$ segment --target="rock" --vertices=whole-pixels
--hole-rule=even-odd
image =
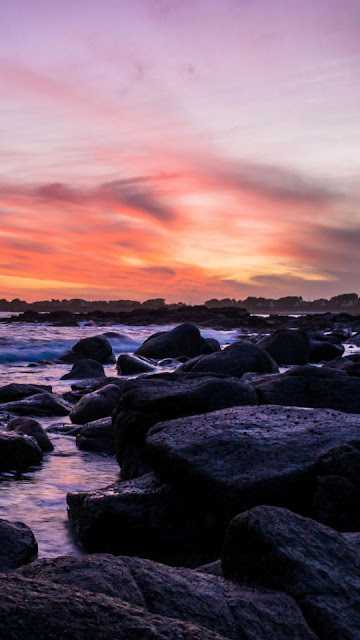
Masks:
[[[85,424],[106,417],[110,416],[117,403],[121,392],[118,386],[112,384],[108,384],[100,389],[91,393],[84,395],[74,406],[70,412],[70,418],[73,423],[78,424]]]
[[[0,387],[0,403],[4,403],[16,401],[40,393],[44,391],[51,393],[53,387],[46,385],[35,385],[16,383],[11,383],[4,386]]]
[[[7,430],[16,432],[20,434],[31,436],[35,439],[39,446],[42,451],[45,452],[52,451],[54,448],[46,432],[40,424],[39,422],[31,418],[24,417],[20,417],[14,419],[9,422],[7,426]]]
[[[91,359],[103,364],[112,363],[115,361],[111,345],[107,339],[101,336],[92,336],[94,337],[83,338],[73,346],[71,350],[62,355],[59,359],[62,362],[76,363],[80,360]]]
[[[79,449],[86,451],[101,452],[107,453],[111,455],[115,455],[115,447],[111,417],[106,417],[89,423],[82,427],[76,438],[76,443]]]
[[[38,465],[41,461],[43,455],[41,450],[34,438],[14,433],[0,433],[0,471],[19,470],[23,470],[30,466]]]
[[[67,405],[54,395],[50,393],[42,392],[25,398],[21,400],[7,403],[3,405],[2,409],[11,413],[28,416],[28,415],[40,417],[51,416],[64,416],[69,414],[69,409]]]
[[[311,339],[310,343],[310,347],[309,362],[318,363],[324,361],[330,361],[340,356],[344,353],[344,349],[343,345],[335,344],[330,342]]]
[[[360,450],[349,444],[345,444],[331,450],[319,458],[315,468],[316,482],[313,517],[317,520],[340,531],[360,531],[360,515],[359,511],[360,489]]]
[[[332,368],[344,371],[350,376],[360,377],[360,353],[357,353],[343,357],[339,357],[326,364],[326,367]]]
[[[38,561],[16,572],[15,577],[22,576],[40,583],[54,583],[64,587],[108,596],[141,608],[163,620],[182,622],[200,626],[229,639],[256,640],[290,640],[305,640],[315,639],[293,599],[284,594],[244,587],[211,575],[203,575],[187,569],[176,569],[139,558],[122,557],[116,558],[105,554],[79,557],[67,557]],[[170,628],[170,634],[167,638],[178,638],[178,630]],[[109,638],[120,637],[112,633]],[[137,638],[149,637],[137,634]]]
[[[137,478],[116,483],[106,488],[87,492],[68,493],[67,498],[69,517],[75,525],[82,544],[90,551],[135,555],[152,558],[169,564],[195,566],[210,561],[219,556],[225,529],[222,523],[217,523],[210,509],[205,510],[197,505],[193,508],[189,498],[178,493],[171,486],[162,484],[155,478],[154,474],[150,473]]]
[[[197,572],[223,577],[222,566],[221,560],[220,559],[210,563],[206,564],[199,567],[195,569]]]
[[[0,573],[11,571],[34,559],[38,550],[38,546],[33,533],[28,526],[21,522],[10,522],[6,520],[0,519]]]
[[[344,443],[360,439],[360,417],[327,410],[313,410],[288,407],[263,406],[259,407],[236,407],[201,416],[188,417],[157,424],[149,431],[146,441],[150,460],[159,478],[184,492],[189,492],[194,500],[203,506],[208,505],[227,521],[236,514],[259,504],[273,504],[287,507],[300,512],[308,512],[312,507],[315,484],[315,469],[319,456]]]
[[[244,340],[231,344],[223,350],[203,357],[193,359],[181,366],[179,370],[186,372],[199,372],[218,373],[231,376],[240,377],[247,372],[251,371],[259,373],[272,373],[278,371],[277,365],[271,358],[265,350],[256,345]]]
[[[120,375],[130,375],[143,373],[154,372],[156,367],[153,363],[146,358],[141,356],[137,356],[133,354],[123,353],[118,357],[117,362],[117,370]]]
[[[354,640],[359,639],[360,621],[360,557],[355,546],[348,541],[344,536],[325,526],[286,510],[268,506],[260,506],[238,516],[230,524],[224,545],[222,566],[225,577],[250,584],[283,591],[296,599],[302,610],[309,625],[322,640],[327,638]]]
[[[47,428],[47,433],[51,433],[67,435],[72,436],[77,436],[80,432],[83,427],[81,426],[74,427],[74,425],[70,424],[58,423],[54,423]]]
[[[194,324],[184,324],[180,325],[169,331],[162,332],[158,332],[149,337],[135,352],[134,354],[158,360],[165,358],[175,358],[181,356],[193,357],[202,354],[211,352],[212,345],[202,337],[198,328]]]
[[[84,359],[75,363],[69,373],[62,376],[61,379],[98,379],[106,376],[105,374],[103,366],[95,360],[91,359]]]
[[[296,367],[277,377],[258,383],[253,381],[259,400],[260,404],[274,404],[278,405],[320,408],[329,408],[349,413],[360,413],[360,380],[355,377],[350,377],[343,371],[325,367],[313,367],[308,365],[301,367]]]
[[[0,637],[13,640],[51,640],[61,638],[72,640],[107,640],[111,638],[118,640],[176,640],[228,640],[205,627],[149,613],[145,609],[102,594],[94,594],[90,592],[48,582],[35,581],[15,575],[0,577],[1,598],[0,603]]]
[[[308,363],[310,351],[310,339],[307,333],[301,330],[287,330],[281,329],[263,340],[258,344],[264,348],[278,365],[304,365]]]
[[[122,390],[122,394],[113,416],[114,435],[116,444],[117,458],[124,478],[131,478],[149,470],[143,445],[146,434],[149,428],[160,421],[187,415],[205,413],[231,406],[257,404],[257,398],[253,388],[235,378],[221,376],[217,375],[176,373],[165,373],[129,380]]]

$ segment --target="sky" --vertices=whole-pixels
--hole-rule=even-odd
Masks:
[[[354,291],[359,293],[360,241],[360,0],[102,0],[2,0],[0,28],[0,297],[31,300],[48,298],[129,299],[165,298],[169,302],[200,302],[213,297],[243,299],[250,295],[272,297],[300,295],[309,300]]]

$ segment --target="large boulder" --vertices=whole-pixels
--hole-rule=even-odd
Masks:
[[[73,423],[78,424],[85,424],[106,417],[110,416],[118,401],[121,391],[117,385],[109,384],[98,390],[83,396],[74,406],[70,412],[70,418]]]
[[[156,368],[155,364],[145,357],[133,354],[124,353],[120,354],[117,360],[117,370],[120,375],[132,375],[137,374],[154,372]]]
[[[225,540],[223,554],[223,570],[225,577],[250,584],[283,591],[297,600],[310,626],[320,639],[349,640],[359,639],[360,621],[360,556],[356,547],[342,535],[325,526],[286,510],[268,506],[260,506],[236,517],[231,523]]]
[[[158,476],[180,490],[189,492],[202,506],[207,505],[229,520],[235,514],[260,504],[271,504],[283,506],[302,512],[308,512],[312,507],[315,488],[315,469],[319,456],[344,443],[360,439],[360,416],[325,410],[313,410],[287,407],[263,406],[259,407],[236,407],[201,416],[188,417],[157,424],[149,431],[146,442],[150,459]]]
[[[39,422],[32,418],[24,417],[20,417],[14,419],[10,421],[6,427],[8,431],[13,431],[20,434],[25,435],[32,436],[36,441],[43,452],[52,451],[54,448],[46,432],[40,424]]]
[[[20,415],[41,417],[52,416],[64,416],[69,414],[69,409],[68,405],[53,394],[46,392],[41,393],[37,393],[21,400],[5,403],[2,408],[8,412]]]
[[[73,346],[71,350],[62,355],[59,359],[62,362],[76,363],[80,360],[91,359],[103,364],[112,363],[115,361],[111,345],[107,339],[101,336],[92,336],[94,337],[83,338]]]
[[[9,432],[10,433],[0,433],[0,471],[19,470],[23,470],[31,466],[37,465],[41,462],[43,455],[42,451],[36,441],[31,437]]]
[[[191,358],[201,354],[211,353],[214,349],[214,345],[201,336],[199,329],[195,325],[186,323],[180,325],[169,331],[162,332],[158,332],[149,337],[134,353],[138,355],[159,360],[165,358],[174,358],[185,355]]]
[[[95,360],[91,359],[84,359],[75,363],[69,373],[65,374],[61,377],[62,380],[69,379],[97,379],[105,377],[104,369],[101,363]]]
[[[335,344],[331,342],[327,341],[322,341],[314,339],[310,339],[310,345],[309,362],[313,363],[317,363],[325,361],[327,362],[341,356],[344,352],[344,346],[341,344]]]
[[[278,376],[257,382],[253,381],[259,400],[260,404],[272,404],[290,406],[321,408],[330,408],[348,413],[360,413],[360,380],[356,377],[348,376],[345,371],[338,370],[327,367],[315,367],[309,365],[296,367]]]
[[[281,329],[263,340],[259,343],[261,347],[265,349],[275,361],[279,365],[304,365],[309,362],[310,346],[310,340],[309,336],[305,331],[299,330],[293,330]]]
[[[134,555],[151,558],[174,565],[195,567],[218,558],[226,527],[212,512],[209,508],[204,509],[198,504],[192,504],[191,498],[177,491],[171,486],[160,482],[152,472],[137,478],[114,483],[108,487],[88,492],[74,492],[67,495],[69,518],[75,526],[78,536],[87,550],[92,551]]]
[[[0,403],[4,403],[16,401],[31,396],[41,393],[44,391],[51,393],[52,387],[48,385],[37,385],[17,383],[11,383],[0,387]]]
[[[353,354],[342,357],[338,357],[331,361],[326,364],[326,367],[332,368],[344,371],[350,376],[360,377],[360,353],[356,353],[358,354]]]
[[[36,555],[38,550],[38,546],[33,533],[28,526],[21,522],[10,522],[6,520],[0,519],[0,573],[13,570],[33,560]]]
[[[252,405],[257,403],[256,393],[250,385],[235,378],[218,375],[175,373],[166,373],[129,380],[123,388],[121,397],[113,416],[113,423],[117,458],[124,478],[131,478],[149,470],[144,449],[144,439],[149,428],[158,422],[182,416],[205,413],[232,406],[247,405]]]
[[[147,560],[128,557],[115,557],[104,554],[78,557],[65,557],[35,561],[32,565],[18,570],[15,574],[38,582],[53,583],[66,587],[108,596],[141,608],[159,617],[198,625],[229,639],[256,640],[290,640],[315,640],[300,611],[292,598],[284,594],[241,586],[219,577],[203,575],[187,569],[176,569]],[[178,634],[174,635],[175,629],[171,629],[168,638],[179,638]]]
[[[217,373],[241,378],[246,372],[267,373],[277,372],[278,368],[276,364],[264,349],[250,342],[244,340],[232,344],[222,350],[203,357],[194,358],[181,366],[177,371],[191,372],[195,372]]]
[[[115,455],[115,447],[111,417],[106,417],[88,423],[82,427],[76,438],[76,444],[80,450],[107,453],[111,455]]]

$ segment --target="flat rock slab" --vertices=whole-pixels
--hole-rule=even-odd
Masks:
[[[301,512],[308,509],[314,491],[315,481],[314,467],[318,457],[341,443],[354,441],[360,444],[360,416],[345,414],[337,411],[305,409],[290,407],[276,407],[271,405],[258,407],[236,407],[201,416],[196,416],[160,423],[151,429],[146,440],[149,456],[157,474],[162,480],[170,483],[211,506],[229,517],[260,504],[271,504],[288,507]]]

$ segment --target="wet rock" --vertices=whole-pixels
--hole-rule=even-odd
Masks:
[[[331,342],[315,340],[316,339],[311,339],[310,343],[310,347],[309,362],[316,363],[324,361],[330,361],[340,356],[344,353],[344,349],[343,345],[331,343]]]
[[[209,509],[205,510],[197,505],[193,509],[189,498],[177,492],[173,488],[158,481],[153,474],[149,473],[133,480],[118,482],[106,488],[88,492],[68,493],[67,500],[69,511],[69,517],[75,525],[81,541],[88,550],[141,556],[155,559],[169,564],[195,566],[210,561],[219,556],[225,528],[217,522]]]
[[[344,371],[350,376],[360,377],[360,353],[357,353],[343,357],[339,357],[326,364],[326,367],[332,368]]]
[[[101,452],[107,453],[111,455],[115,455],[115,447],[111,417],[106,417],[89,423],[82,427],[76,438],[76,443],[79,449],[86,451]]]
[[[205,627],[175,619],[152,614],[145,609],[102,594],[92,594],[91,592],[49,582],[32,580],[15,575],[0,577],[1,598],[0,603],[0,637],[18,640],[37,640],[61,638],[72,640],[108,640],[112,638],[119,640],[167,640],[171,639],[182,640],[225,640],[225,638]]]
[[[302,610],[309,625],[322,640],[327,638],[357,640],[359,636],[360,624],[360,557],[355,546],[343,536],[332,529],[286,510],[268,506],[260,506],[238,516],[230,524],[224,545],[222,566],[225,577],[239,581],[283,591],[296,599]]]
[[[16,432],[20,434],[31,436],[35,439],[42,451],[45,452],[52,451],[54,448],[46,432],[40,424],[39,422],[31,418],[25,417],[20,417],[14,419],[9,422],[7,426],[7,430]]]
[[[281,329],[258,343],[264,348],[278,365],[304,365],[309,362],[310,346],[310,339],[307,333],[301,330],[291,330]]]
[[[83,427],[81,426],[74,427],[74,425],[70,424],[58,423],[56,423],[51,425],[47,429],[47,433],[63,434],[66,435],[73,436],[77,436],[80,432]]]
[[[293,599],[283,594],[240,586],[213,575],[203,575],[187,569],[176,569],[147,560],[137,558],[123,557],[116,558],[106,555],[94,555],[79,557],[67,557],[38,561],[16,572],[16,576],[22,576],[39,581],[50,582],[116,598],[143,609],[164,619],[180,621],[200,626],[229,639],[256,640],[267,640],[271,637],[275,640],[305,640],[315,639]],[[168,638],[178,638],[172,629]]]
[[[106,376],[105,374],[103,366],[95,360],[91,359],[84,359],[75,363],[72,368],[70,372],[66,374],[61,377],[62,380],[67,379],[98,379]]]
[[[158,332],[149,337],[134,353],[147,358],[152,358],[157,360],[170,357],[175,358],[184,355],[190,357],[194,357],[198,355],[211,352],[212,345],[202,337],[198,328],[194,324],[184,324],[180,325],[169,331],[162,332]]]
[[[41,462],[43,454],[42,451],[35,440],[31,437],[9,432],[10,433],[0,433],[0,471],[23,470],[31,466],[37,465]]]
[[[0,403],[12,402],[40,393],[44,391],[51,393],[52,391],[52,387],[48,385],[36,385],[16,383],[11,383],[4,386],[0,387]]]
[[[285,506],[301,512],[308,512],[312,506],[315,483],[315,466],[320,455],[339,445],[358,439],[360,434],[360,417],[327,410],[315,410],[286,407],[263,406],[259,407],[236,407],[201,416],[188,417],[157,424],[149,431],[146,442],[150,459],[158,477],[185,492],[190,492],[193,499],[202,505],[209,505],[223,517],[230,519],[234,515],[259,504],[271,504]]]
[[[268,354],[265,350],[256,345],[244,340],[231,344],[223,350],[204,357],[195,358],[189,361],[180,367],[177,371],[192,372],[197,372],[218,373],[231,376],[240,377],[247,372],[268,373],[272,373],[278,371],[277,365]]]
[[[346,372],[328,367],[313,367],[309,365],[294,368],[277,377],[258,383],[253,381],[259,400],[260,404],[274,404],[278,405],[320,408],[330,408],[348,413],[360,413],[360,379],[348,376]]]
[[[133,354],[123,353],[118,357],[117,362],[117,370],[120,375],[129,375],[152,372],[156,369],[156,365],[148,359],[141,356],[137,356]]]
[[[20,415],[41,417],[52,416],[64,416],[69,414],[69,406],[63,401],[62,401],[53,394],[45,392],[36,394],[18,401],[5,403],[2,408],[8,412]]]
[[[222,566],[221,560],[217,560],[215,561],[201,566],[195,569],[198,572],[223,577]]]
[[[92,336],[94,337],[83,338],[73,346],[71,350],[62,355],[59,359],[62,362],[76,363],[81,360],[87,359],[91,359],[103,364],[116,362],[115,361],[111,345],[106,338],[99,336]]]
[[[128,478],[135,477],[149,470],[144,449],[144,440],[147,432],[151,426],[160,421],[186,415],[205,413],[231,406],[257,404],[257,398],[253,388],[235,378],[207,374],[166,373],[129,380],[123,388],[120,400],[113,415],[114,434],[116,445],[117,459],[121,468],[123,477]]]
[[[0,573],[11,571],[33,560],[36,555],[38,550],[38,546],[33,533],[28,526],[21,522],[10,522],[6,520],[0,519]]]
[[[121,392],[118,386],[113,384],[108,384],[98,390],[83,396],[74,406],[70,412],[70,418],[73,423],[78,424],[85,424],[106,417],[110,416],[117,403]]]

